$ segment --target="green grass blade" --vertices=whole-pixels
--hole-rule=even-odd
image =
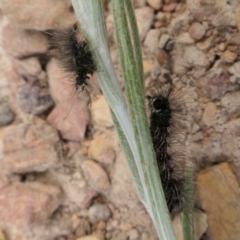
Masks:
[[[160,239],[176,239],[173,230],[160,181],[160,178],[153,148],[146,115],[143,86],[142,88],[143,79],[138,78],[142,75],[137,72],[138,68],[136,67],[135,54],[140,49],[133,50],[133,48],[129,31],[125,8],[124,1],[112,0],[113,12],[120,56],[126,91],[130,112],[133,124],[135,137],[137,144],[140,158],[137,163],[138,170],[144,191],[148,209],[156,226],[158,234]]]
[[[78,19],[81,25],[81,30],[88,42],[90,49],[93,49],[93,56],[98,68],[96,75],[97,75],[100,86],[107,101],[117,121],[114,121],[119,124],[120,128],[123,132],[124,138],[127,142],[128,146],[131,150],[133,157],[131,158],[127,158],[131,170],[136,184],[141,184],[139,177],[138,170],[135,163],[136,159],[139,159],[139,155],[136,144],[134,136],[132,124],[129,116],[128,111],[124,97],[116,75],[116,73],[112,63],[108,47],[103,9],[102,0],[89,0],[85,1],[79,0],[72,0],[73,6]],[[142,189],[142,186],[138,185],[136,189]]]
[[[194,193],[193,174],[193,170],[191,166],[187,166],[186,171],[185,177],[184,192],[184,196],[185,196],[183,204],[183,232],[184,240],[190,240],[194,239],[194,232],[193,225],[194,227],[193,220],[193,211],[194,203],[193,201],[194,197]]]

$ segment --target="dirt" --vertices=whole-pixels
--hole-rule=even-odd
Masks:
[[[115,131],[107,103],[101,94],[95,76],[90,79],[94,86],[94,94],[76,93],[73,84],[62,71],[56,59],[50,56],[48,43],[49,33],[55,29],[71,26],[76,20],[70,1],[37,1],[33,4],[25,0],[13,2],[0,1],[1,16],[0,23],[0,193],[0,239],[38,240],[153,240],[158,239],[154,226],[138,195]],[[229,1],[199,0],[178,1],[170,0],[134,0],[142,47],[145,82],[147,92],[150,87],[169,82],[168,73],[174,86],[184,92],[186,101],[188,131],[186,135],[186,150],[196,172],[197,189],[196,198],[198,209],[195,213],[195,240],[221,239],[237,240],[240,236],[239,225],[240,193],[239,189],[240,177],[239,119],[240,113],[239,100],[240,68],[240,2],[236,0]],[[104,0],[107,31],[112,59],[122,87],[123,83],[114,30],[114,26],[110,3]],[[175,226],[178,239],[182,239],[181,224],[176,221]]]

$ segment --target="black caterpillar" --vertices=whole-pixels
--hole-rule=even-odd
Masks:
[[[184,123],[184,109],[179,100],[178,92],[176,91],[171,86],[166,88],[162,88],[158,91],[155,90],[151,95],[147,97],[151,111],[150,116],[150,130],[157,161],[158,167],[168,209],[172,219],[183,211],[184,194],[184,188],[185,178],[184,174],[186,154],[184,150],[184,139],[181,133],[186,127]]]
[[[54,54],[58,59],[62,65],[63,69],[75,83],[75,89],[78,90],[80,86],[81,90],[87,89],[88,83],[89,75],[93,75],[97,68],[93,58],[92,53],[88,48],[87,42],[83,35],[80,33],[79,28],[75,23],[73,27],[72,27],[61,30],[55,30],[52,35],[50,39],[50,49],[56,54]]]

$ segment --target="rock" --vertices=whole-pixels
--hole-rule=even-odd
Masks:
[[[38,85],[33,83],[34,84],[26,84],[19,88],[17,98],[18,104],[21,109],[23,112],[35,115],[39,115],[43,114],[47,112],[53,107],[54,103],[52,99],[48,89],[44,88],[40,88]]]
[[[13,184],[0,189],[0,225],[6,227],[17,227],[30,226],[34,224],[39,224],[45,222],[50,216],[58,207],[61,202],[62,198],[62,194],[60,188],[52,185],[43,184],[34,182],[35,183],[19,184]]]
[[[160,10],[162,6],[162,0],[147,0],[147,3],[155,10]]]
[[[176,9],[177,5],[177,3],[175,2],[171,2],[173,3],[167,4],[164,5],[162,10],[165,12],[172,12]]]
[[[229,40],[228,40],[230,44],[239,45],[240,45],[240,33],[239,32],[232,34],[232,35]]]
[[[238,78],[240,78],[240,61],[237,62],[233,64],[233,65],[228,68],[229,73],[230,73]]]
[[[88,102],[84,99],[86,96],[88,101],[90,97],[91,96],[88,96],[92,94],[92,90],[96,90],[91,88],[89,95],[86,91],[80,91],[82,90],[77,91],[75,87],[75,81],[72,77],[67,74],[61,66],[59,61],[53,58],[52,58],[47,65],[46,68],[49,86],[51,94],[55,102],[65,102],[70,99],[73,98],[78,98],[82,102]],[[89,78],[88,81],[89,83],[93,83],[94,86],[95,84],[96,79],[94,76]]]
[[[145,61],[143,60],[144,75],[147,76],[152,72],[153,66],[151,62],[147,61]]]
[[[177,17],[173,18],[170,23],[170,26],[168,26],[168,32],[173,36],[177,36],[182,33],[188,31],[190,19],[191,16],[187,11],[182,14],[177,15]]]
[[[189,45],[176,44],[174,50],[174,57],[173,68],[175,73],[184,74],[186,71],[188,65],[189,67],[189,63],[196,68],[196,65],[199,69],[201,67],[205,69],[206,65],[206,56],[202,51],[198,50],[195,46]]]
[[[226,118],[231,119],[235,117],[239,116],[240,112],[240,108],[239,104],[240,98],[240,93],[238,92],[230,92],[232,93],[227,93],[221,100],[221,106],[226,109],[222,112],[228,117]]]
[[[83,236],[90,233],[91,229],[91,227],[88,219],[86,218],[81,218],[77,228],[75,231],[76,236],[79,237]]]
[[[15,91],[13,94],[13,89],[15,89],[17,84],[18,84],[20,79],[18,74],[14,71],[13,62],[13,57],[6,53],[3,49],[2,42],[0,45],[0,55],[1,53],[0,62],[0,102],[1,106],[3,104],[10,105],[11,100],[10,99],[14,94],[14,98],[13,102],[15,103],[16,102],[15,95]],[[2,25],[5,21],[4,20],[6,19],[5,16],[3,21],[1,17],[0,26],[0,34],[2,37]]]
[[[208,127],[209,127],[213,126],[216,120],[217,107],[216,106],[213,102],[208,102],[204,110],[202,118],[202,122]]]
[[[107,136],[102,135],[98,135],[100,136],[95,137],[91,143],[89,149],[89,156],[93,159],[102,163],[107,164],[113,164],[116,156],[115,153],[111,139],[108,139]]]
[[[97,227],[98,230],[102,230],[101,231],[106,229],[106,223],[105,222],[101,220],[101,221],[98,222]]]
[[[194,237],[193,239],[197,239],[195,240],[201,239],[201,238],[206,231],[208,227],[207,218],[207,214],[203,212],[198,210],[194,210],[193,215],[193,226],[190,227],[193,227]],[[183,230],[182,221],[180,218],[175,218],[173,222],[173,228],[178,240],[184,240],[183,234]]]
[[[202,207],[208,216],[208,222],[210,230],[211,239],[216,239],[221,240],[230,239],[234,240],[239,238],[240,234],[240,228],[238,220],[238,217],[240,213],[240,199],[239,186],[234,175],[231,170],[227,163],[223,163],[219,165],[216,165],[201,172],[197,174],[197,190],[200,200]]]
[[[218,45],[219,50],[223,52],[223,50],[224,52],[227,46],[225,42],[223,42],[219,44]]]
[[[153,22],[154,16],[154,10],[149,7],[144,7],[142,8],[136,9],[135,12],[138,28],[140,39],[142,41],[144,40]]]
[[[157,57],[157,60],[160,66],[162,66],[168,69],[169,67],[170,69],[170,57],[168,53],[164,50],[159,50]]]
[[[204,51],[209,49],[213,46],[214,46],[213,40],[214,42],[214,36],[212,35],[208,37],[203,39],[204,40],[200,40],[199,43],[198,41],[196,45],[199,50]]]
[[[139,239],[139,231],[138,233],[137,229],[132,228],[134,229],[129,230],[127,234],[129,239],[130,240],[135,240]]]
[[[239,146],[240,138],[239,131],[240,133],[240,123],[239,118],[235,118],[237,119],[230,119],[227,123],[223,125],[223,129],[224,129],[221,140],[220,145],[221,143],[221,148],[224,154],[223,156],[223,160],[227,159],[226,158],[230,160],[232,165],[231,165],[235,175],[236,176],[239,183],[240,183],[240,164],[239,160],[240,156],[240,150]]]
[[[113,126],[113,122],[111,117],[111,113],[110,112],[109,107],[104,97],[102,95],[98,97],[98,99],[92,102],[91,112],[92,120],[94,124],[94,127],[102,127],[106,128],[111,127]]]
[[[107,205],[105,204],[95,204],[89,208],[88,215],[89,218],[91,223],[93,224],[97,223],[102,220],[108,220],[111,215],[111,213]]]
[[[200,79],[200,85],[202,89],[201,89],[203,93],[200,94],[206,96],[207,96],[213,100],[220,99],[224,96],[225,93],[229,91],[230,92],[236,90],[236,89],[235,85],[230,82],[230,79],[229,74],[221,73],[223,74],[216,74],[204,77],[205,78]],[[207,88],[205,87],[208,86]]]
[[[14,114],[12,110],[6,105],[0,105],[0,126],[4,126],[8,125],[13,122],[14,118]]]
[[[206,0],[200,0],[198,1],[188,1],[187,3],[189,11],[192,13],[193,17],[199,21],[203,21],[204,20],[214,25],[212,26],[219,27],[236,26],[235,15],[234,13],[236,8],[237,8],[239,3],[237,1],[231,2],[230,6],[226,1]],[[214,12],[216,14],[211,14]]]
[[[120,206],[124,205],[128,202],[128,206],[134,206],[136,207],[139,200],[139,196],[137,192],[127,163],[124,155],[123,152],[120,152],[117,157],[111,177],[111,181],[112,185],[110,194],[109,199],[113,202],[114,202],[115,206]],[[143,221],[142,218],[141,221]],[[127,188],[125,187],[128,186]]]
[[[72,141],[80,141],[84,138],[87,125],[89,120],[89,116],[88,111],[86,104],[81,102],[75,101],[75,99],[70,99],[69,101],[58,103],[51,113],[49,115],[47,118],[48,123],[59,131],[63,139],[69,140]]]
[[[46,67],[46,71],[47,73],[49,86],[51,94],[55,102],[63,102],[69,99],[73,94],[75,89],[74,87],[74,83],[64,74],[63,70],[60,66],[60,65],[59,61],[53,58],[49,61],[49,62]]]
[[[153,25],[155,29],[160,29],[164,27],[165,27],[166,23],[164,22],[158,21],[154,21],[154,24]]]
[[[158,29],[150,29],[147,34],[146,38],[144,42],[144,45],[149,48],[150,51],[152,52],[156,51],[158,45],[158,41],[160,34],[160,30]]]
[[[88,208],[91,203],[93,198],[97,195],[97,191],[95,190],[91,187],[86,186],[86,183],[84,179],[71,177],[75,175],[72,172],[72,175],[60,174],[57,177],[60,184],[61,182],[61,186],[69,202],[74,203],[74,204],[81,209]]]
[[[14,59],[14,68],[17,73],[24,79],[28,81],[29,82],[34,82],[42,72],[42,69],[39,60],[35,57],[31,57],[22,60]]]
[[[201,24],[197,22],[195,22],[190,26],[189,31],[190,37],[196,40],[198,40],[202,39],[205,35],[206,31],[205,27]]]
[[[102,167],[101,167],[95,162],[91,160],[87,160],[82,163],[82,168],[86,177],[89,181],[90,185],[97,191],[99,192],[103,192],[109,189],[110,187],[110,183],[107,174]]]
[[[78,240],[105,240],[97,236],[93,235],[89,235],[87,236],[82,237],[75,239]]]
[[[234,62],[237,57],[237,54],[234,52],[232,52],[228,50],[227,50],[223,52],[222,55],[222,59],[228,63],[230,63]]]
[[[0,146],[1,144],[0,160],[1,168],[3,168],[9,172],[18,173],[23,173],[36,171],[39,172],[44,171],[50,168],[58,163],[62,158],[62,145],[60,141],[57,133],[52,127],[48,125],[42,120],[36,118],[30,123],[23,123],[6,127],[0,132]]]
[[[26,0],[12,0],[10,5],[9,1],[1,0],[0,2],[2,13],[10,19],[18,24],[24,28],[30,29],[45,30],[56,28],[58,26],[62,27],[63,26],[67,27],[72,25],[76,22],[76,18],[71,8],[71,4],[69,0],[64,0],[60,2],[58,0],[54,0],[48,1],[49,0],[44,0],[40,2],[36,1],[30,3]]]
[[[134,8],[140,8],[145,6],[146,4],[146,0],[133,0],[133,4]]]
[[[17,58],[21,58],[34,55],[35,54],[47,53],[48,43],[48,39],[43,33],[33,30],[24,30],[15,24],[11,23],[9,23],[3,28],[2,33],[2,44],[4,49],[11,55]],[[12,39],[16,39],[13,42]]]
[[[67,149],[67,154],[66,156],[68,159],[72,157],[77,152],[81,149],[81,146],[80,142],[68,141],[67,143],[66,141]]]
[[[3,231],[0,229],[0,240],[7,240]]]
[[[158,48],[163,49],[164,49],[164,48],[169,40],[170,40],[170,36],[167,34],[162,34],[160,37],[159,43],[158,44]]]
[[[58,61],[56,59],[52,59],[47,66],[47,73],[49,81],[50,90],[53,97],[56,102],[59,102],[50,114],[47,119],[49,123],[60,131],[62,138],[73,141],[80,141],[83,139],[89,119],[89,114],[86,102],[83,97],[81,92],[79,97],[75,89],[74,83],[71,78],[66,75],[61,68]],[[89,79],[90,82],[93,79]]]
[[[194,220],[194,239],[200,239],[207,230],[208,226],[208,215],[206,213],[199,210],[194,210],[193,214]]]
[[[178,43],[187,44],[193,44],[194,42],[194,41],[190,36],[188,32],[186,32],[181,34],[177,37],[177,41]]]

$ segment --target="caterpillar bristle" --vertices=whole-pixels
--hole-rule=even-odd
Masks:
[[[97,68],[92,55],[92,52],[89,50],[86,39],[84,37],[81,33],[77,24],[74,24],[72,27],[59,30],[54,30],[50,38],[50,48],[52,55],[58,59],[64,72],[70,80],[74,82],[75,89],[83,91],[83,90],[87,89],[88,84],[88,80],[92,74],[93,75]]]
[[[187,130],[186,118],[186,111],[183,98],[184,92],[173,88],[173,84],[168,84],[162,87],[155,87],[150,92],[147,97],[149,104],[150,114],[149,118],[150,125],[150,129],[153,145],[155,151],[157,163],[165,197],[172,220],[183,211],[183,205],[185,200],[188,200],[188,191],[184,187],[186,179],[185,173],[186,165],[186,159],[188,152],[185,146],[185,134]],[[191,194],[193,189],[188,189]]]

